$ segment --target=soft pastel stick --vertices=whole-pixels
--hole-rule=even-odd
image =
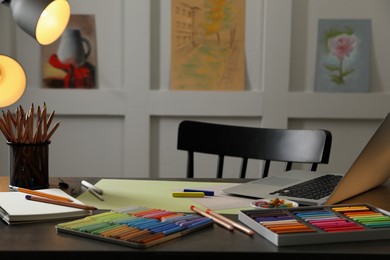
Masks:
[[[143,229],[147,229],[152,230],[158,228],[160,228],[167,225],[170,222],[162,222],[158,221],[154,223],[151,223],[148,225],[139,226],[138,228]]]
[[[214,196],[214,191],[207,190],[195,189],[184,189],[183,192],[202,192],[205,194],[203,195],[210,196]]]
[[[161,225],[154,228],[150,229],[153,233],[162,232],[178,226],[174,223],[173,223],[166,222]]]
[[[298,230],[276,230],[272,232],[279,234],[292,233],[312,232],[316,232],[316,230],[312,229],[298,229],[300,230],[296,229]]]
[[[152,218],[159,219],[164,216],[172,215],[173,213],[169,211],[159,211],[161,212],[157,212],[149,214],[144,215],[145,218]]]
[[[190,225],[186,226],[187,228],[188,229],[195,228],[201,225],[213,222],[213,220],[209,218],[201,218],[201,220],[199,221],[194,222]]]
[[[330,232],[342,232],[346,231],[361,230],[366,230],[362,227],[358,226],[352,226],[350,227],[337,227],[324,229],[325,231]]]
[[[203,192],[173,192],[172,195],[174,197],[204,197],[205,195],[205,193]]]
[[[372,222],[364,223],[364,225],[370,227],[374,228],[385,227],[389,227],[390,225],[390,221],[386,221],[388,222]]]
[[[165,234],[163,235],[167,235],[166,236],[171,234],[177,232],[181,231],[185,229],[185,227],[181,226],[177,226],[176,224],[176,226],[169,229],[164,230],[161,232]]]
[[[150,234],[150,235],[136,241],[136,242],[141,243],[147,243],[164,237],[165,235],[162,233],[157,233],[153,234]]]
[[[119,226],[121,225],[115,224],[114,225],[110,225],[105,227],[103,227],[99,229],[97,229],[91,232],[93,234],[101,234],[101,233]]]
[[[102,236],[110,236],[114,234],[117,234],[124,231],[125,229],[126,231],[129,227],[125,225],[121,225],[117,226],[111,229],[104,231],[99,234]]]
[[[130,241],[135,238],[140,236],[141,235],[148,234],[152,233],[150,231],[145,229],[146,230],[140,230],[129,234],[124,236],[121,236],[120,239],[124,240],[128,240]]]
[[[349,211],[364,210],[369,210],[369,208],[365,206],[353,206],[349,207],[336,207],[332,208],[332,210],[337,211]]]
[[[163,210],[157,209],[150,209],[142,211],[134,213],[133,214],[133,215],[138,217],[142,217],[146,215],[154,213],[160,212]]]
[[[119,233],[119,234],[112,235],[109,237],[111,237],[124,240],[124,238],[133,233],[138,232],[139,232],[139,229],[133,227],[129,227],[129,230],[124,231]]]
[[[181,216],[185,215],[182,213],[172,212],[172,214],[164,216],[163,215],[160,219],[160,221],[165,221],[176,218],[180,216]]]
[[[175,222],[177,223],[179,221],[191,219],[195,218],[199,218],[199,216],[194,214],[182,215],[184,214],[180,215],[179,215],[175,217],[171,217],[165,218],[164,216],[164,220],[162,217],[161,221],[163,222],[167,221],[168,222]]]

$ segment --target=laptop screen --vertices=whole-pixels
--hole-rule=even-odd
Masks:
[[[378,128],[361,152],[334,191],[328,199],[325,204],[330,205],[341,201],[376,187],[387,181],[390,177],[390,113],[389,113]]]

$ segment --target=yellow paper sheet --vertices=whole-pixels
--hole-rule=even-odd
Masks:
[[[104,191],[104,201],[101,201],[87,191],[83,193],[77,198],[86,204],[95,206],[99,209],[115,209],[135,205],[151,208],[157,208],[174,211],[187,212],[191,212],[190,206],[193,205],[204,209],[209,208],[220,213],[229,214],[237,214],[240,209],[250,209],[250,199],[232,197],[221,194],[221,189],[227,187],[239,184],[237,183],[204,182],[182,181],[150,180],[137,180],[115,179],[103,179],[95,184]],[[215,196],[207,196],[204,198],[176,198],[172,196],[172,192],[177,191],[181,191],[185,188],[194,188],[211,190],[215,190]]]

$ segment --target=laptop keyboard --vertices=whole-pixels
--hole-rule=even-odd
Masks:
[[[310,199],[319,199],[324,197],[330,195],[342,177],[341,175],[336,175],[328,174],[302,183],[284,188],[271,193],[269,194],[277,194],[280,196],[285,196],[301,198]]]

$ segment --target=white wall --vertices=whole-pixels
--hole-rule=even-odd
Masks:
[[[113,0],[109,1],[97,0],[70,1],[73,14],[94,14],[97,28],[98,70],[99,87],[95,90],[75,90],[41,89],[40,46],[11,22],[9,12],[5,6],[0,6],[0,53],[11,54],[21,62],[28,76],[28,90],[17,105],[28,106],[45,102],[49,109],[56,110],[56,119],[61,121],[60,127],[53,137],[50,147],[50,176],[146,177],[185,177],[185,152],[175,150],[178,123],[184,119],[191,119],[265,127],[324,128],[331,130],[333,135],[333,144],[330,165],[321,165],[318,169],[342,172],[346,171],[378,125],[380,121],[390,110],[390,74],[387,70],[390,64],[390,53],[387,49],[390,45],[389,18],[390,1],[381,0],[247,0],[246,39],[246,63],[247,67],[246,92],[182,92],[169,90],[170,38],[170,0]],[[317,93],[313,92],[317,19],[320,18],[367,18],[372,20],[372,76],[370,93]],[[200,177],[215,175],[214,161],[201,157],[196,175]],[[8,148],[4,141],[0,145],[0,175],[8,175]],[[227,162],[228,176],[235,176],[239,166],[233,160]],[[259,163],[251,163],[249,176],[257,176]]]

